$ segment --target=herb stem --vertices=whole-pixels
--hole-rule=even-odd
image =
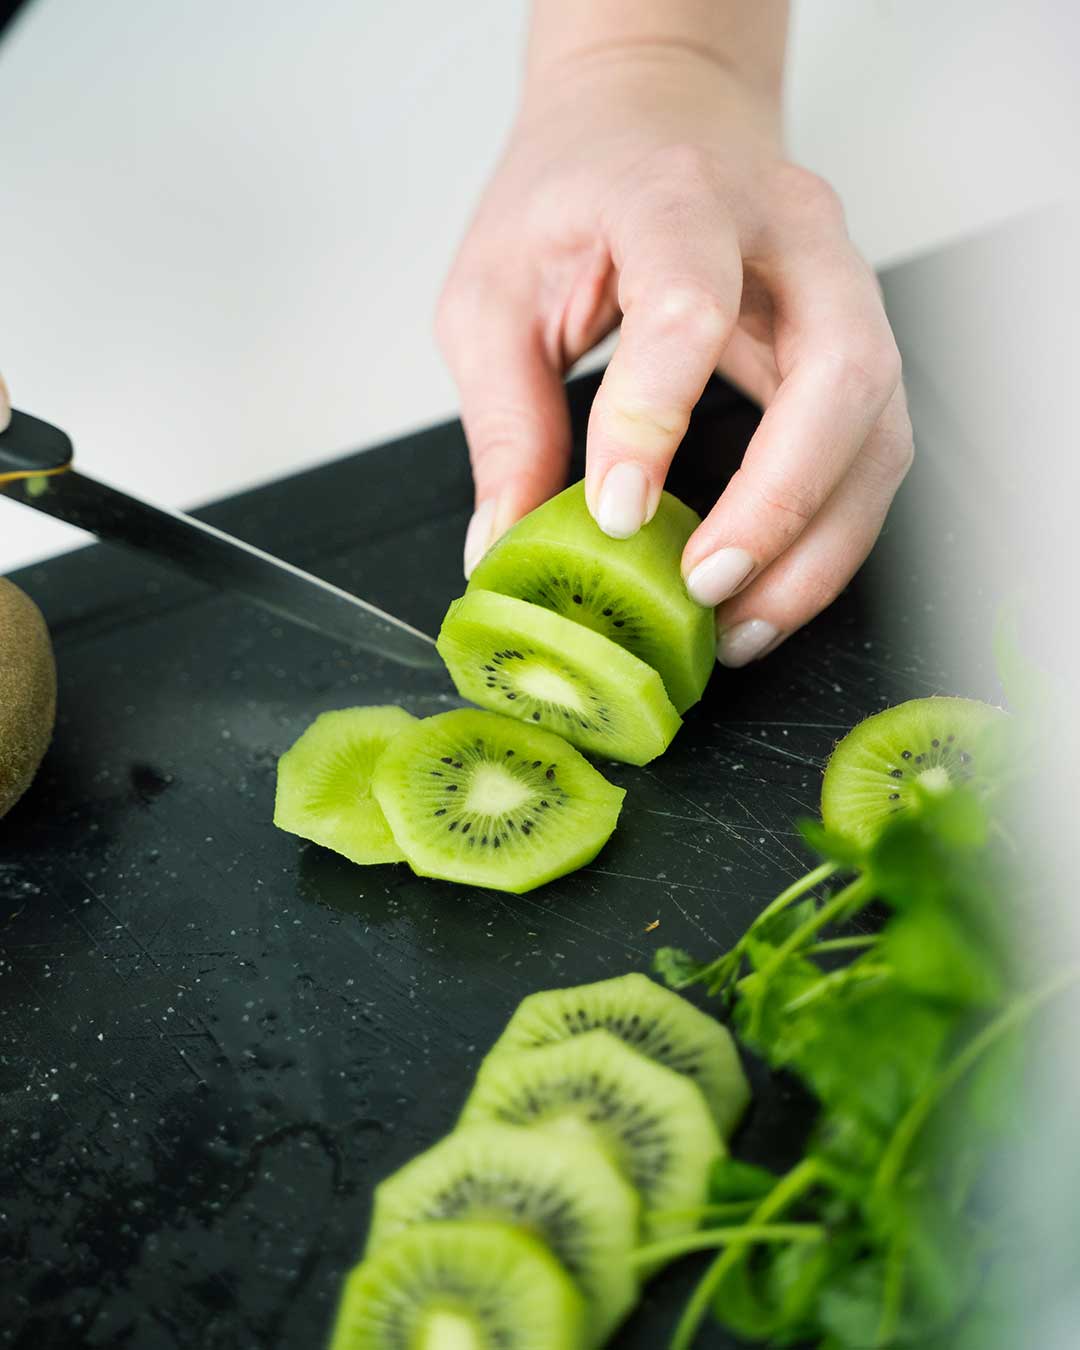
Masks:
[[[995,1043],[1026,1021],[1047,1002],[1080,981],[1080,966],[1071,966],[1037,989],[1012,1001],[999,1016],[984,1026],[925,1088],[901,1119],[882,1155],[874,1181],[874,1193],[880,1194],[895,1185],[912,1144],[935,1107]]]
[[[871,947],[878,944],[880,940],[880,935],[866,935],[858,936],[842,937],[819,941],[808,948],[804,954],[809,955],[827,952],[860,949]]]
[[[823,1225],[803,1223],[788,1224],[748,1224],[696,1231],[647,1245],[634,1251],[632,1260],[635,1265],[648,1265],[658,1261],[665,1261],[686,1254],[733,1244],[789,1243],[813,1243],[822,1241],[827,1234]]]
[[[795,929],[776,950],[762,969],[762,975],[766,977],[781,965],[792,954],[804,945],[807,939],[824,927],[846,908],[869,897],[872,893],[872,883],[868,877],[860,876],[843,888],[822,905],[820,909]]]
[[[818,885],[824,882],[838,870],[840,865],[832,862],[825,862],[794,882],[772,900],[751,924],[747,934],[751,933]]]
[[[757,1200],[746,1200],[709,1204],[677,1210],[650,1211],[649,1218],[658,1222],[703,1219],[725,1220],[741,1218],[750,1214],[757,1204]]]
[[[669,1350],[689,1350],[717,1290],[729,1272],[737,1266],[747,1253],[747,1244],[734,1241],[722,1251],[702,1278],[686,1306],[673,1335]],[[816,1162],[811,1158],[806,1158],[777,1183],[756,1208],[748,1226],[765,1224],[785,1209],[815,1184],[819,1175]]]

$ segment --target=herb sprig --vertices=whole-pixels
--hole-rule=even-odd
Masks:
[[[1024,1075],[1032,1019],[1051,1001],[1080,984],[1080,968],[1046,970],[1018,942],[1034,882],[1003,824],[1002,799],[958,788],[926,795],[864,847],[808,823],[802,831],[823,862],[776,896],[732,949],[704,963],[673,947],[657,952],[654,969],[675,989],[698,983],[723,1002],[744,1045],[774,1068],[795,1074],[817,1099],[817,1117],[802,1158],[783,1176],[729,1157],[717,1167],[704,1220],[721,1220],[683,1244],[686,1250],[720,1249],[679,1319],[669,1350],[688,1350],[710,1309],[721,1324],[750,1341],[841,1350],[990,1345],[996,1318],[986,1312],[985,1292],[996,1288],[1016,1257],[992,1181],[1022,1132],[1025,1108]],[[855,931],[852,926],[873,901],[885,908],[875,931]]]

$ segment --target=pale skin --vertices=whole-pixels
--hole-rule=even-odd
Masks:
[[[788,6],[767,0],[535,0],[521,109],[509,143],[466,235],[439,304],[436,332],[458,387],[474,475],[476,506],[464,546],[466,576],[495,538],[565,483],[570,435],[563,377],[570,366],[620,323],[617,345],[594,400],[587,432],[586,497],[599,526],[614,538],[629,537],[650,519],[692,410],[716,369],[765,410],[740,468],[687,545],[680,565],[690,595],[716,611],[719,661],[737,667],[766,655],[835,599],[869,553],[913,455],[897,351],[874,277],[848,238],[841,206],[827,183],[785,160],[780,133],[780,96]]]

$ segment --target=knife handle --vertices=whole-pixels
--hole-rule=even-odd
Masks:
[[[7,481],[59,473],[70,467],[73,456],[72,442],[65,432],[50,424],[20,411],[13,409],[9,426],[0,435],[0,485]]]

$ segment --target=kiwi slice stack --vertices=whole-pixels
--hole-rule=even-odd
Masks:
[[[522,893],[592,861],[614,830],[624,795],[563,740],[545,730],[484,711],[462,709],[419,720],[398,707],[366,707],[324,713],[279,760],[274,822],[279,828],[333,849],[360,865],[406,860],[416,874]]]
[[[640,1245],[697,1228],[713,1166],[724,1154],[726,1138],[748,1101],[746,1082],[726,1029],[644,976],[630,975],[576,988],[550,991],[526,997],[482,1065],[454,1132],[378,1184],[364,1259],[346,1280],[331,1350],[519,1350],[589,1350],[604,1343],[640,1297],[640,1281],[654,1271]]]
[[[715,639],[711,613],[688,598],[679,565],[684,545],[701,518],[665,491],[653,520],[629,540],[611,540],[592,520],[580,482],[537,508],[497,542],[475,569],[465,596],[449,607],[437,646],[461,695],[483,706],[553,730],[587,753],[635,764],[647,763],[666,749],[681,724],[680,715],[700,698],[714,663]]]

